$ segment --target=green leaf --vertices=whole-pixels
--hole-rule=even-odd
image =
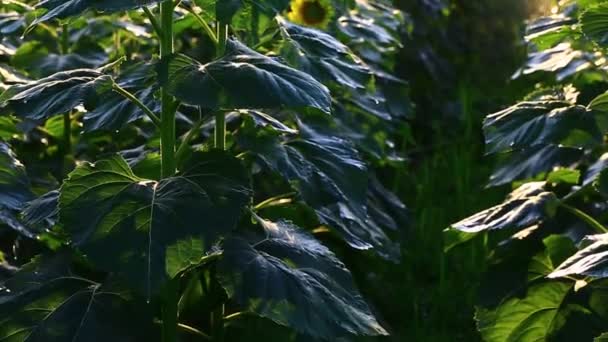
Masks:
[[[327,113],[330,112],[331,101],[328,89],[309,75],[286,66],[270,58],[253,51],[236,40],[229,40],[227,44],[226,55],[219,59],[207,64],[203,65],[194,60],[182,55],[174,57],[170,62],[170,69],[166,85],[168,91],[174,96],[187,104],[200,106],[211,109],[250,109],[273,108],[303,108],[307,107],[316,108]]]
[[[16,157],[14,153],[8,145],[0,141],[0,207],[3,207],[14,210],[20,209],[24,203],[32,199],[33,195],[30,188],[30,183],[23,165]]]
[[[545,182],[532,182],[523,185],[511,193],[503,203],[480,212],[463,220],[453,224],[452,227],[464,232],[473,233],[488,230],[513,229],[520,230],[536,224],[550,216],[555,209],[557,198],[554,194],[545,190]]]
[[[575,170],[564,168],[560,168],[556,170],[551,172],[550,172],[547,178],[547,183],[554,183],[574,185],[578,185],[581,176],[579,170]]]
[[[541,72],[554,74],[556,80],[560,82],[581,72],[591,68],[598,57],[592,53],[576,50],[567,42],[563,42],[552,48],[529,54],[526,64],[513,75],[514,80],[524,75],[528,75]]]
[[[300,26],[292,23],[279,16],[277,20],[280,26],[282,35],[286,42],[282,50],[283,54],[294,66],[320,80],[332,82],[338,85],[345,86],[355,89],[365,89],[371,78],[371,73],[368,67],[345,45],[332,36],[320,30]]]
[[[534,285],[529,288],[524,298],[511,298],[502,303],[495,309],[478,308],[476,314],[478,328],[484,340],[490,342],[546,341],[565,324],[567,312],[564,303],[565,298],[572,288],[572,283],[552,282],[547,282]]]
[[[572,28],[572,25],[576,24],[577,20],[562,14],[557,14],[552,16],[542,17],[533,21],[526,29],[526,41],[532,42],[537,46],[538,50],[543,50],[551,48],[569,38],[578,38],[579,34],[576,30]]]
[[[34,25],[48,21],[55,18],[60,19],[66,18],[72,16],[78,15],[88,10],[96,10],[106,12],[114,12],[134,9],[150,5],[160,2],[162,0],[105,0],[101,1],[95,0],[43,0],[36,5],[36,8],[41,8],[47,10],[43,15],[35,20],[31,25]]]
[[[487,153],[516,150],[537,145],[558,144],[570,147],[585,147],[601,142],[602,136],[597,124],[594,112],[588,110],[582,106],[578,106],[562,101],[539,101],[537,102],[522,102],[506,109],[486,117],[483,125],[486,141],[486,147]]]
[[[122,129],[129,123],[146,116],[142,110],[130,100],[112,90],[111,87],[102,87],[98,93],[99,103],[93,104],[91,109],[85,114],[84,121],[84,129],[89,132],[99,130],[113,131]],[[160,102],[153,96],[159,88],[156,81],[156,75],[153,64],[141,63],[128,67],[116,80],[117,84],[134,95],[144,104],[154,112],[156,113],[160,112]]]
[[[575,275],[584,276],[589,276],[599,278],[604,278],[608,277],[608,234],[587,236],[585,239],[587,246],[582,249],[562,263],[554,272],[549,275],[550,278],[557,278]]]
[[[88,69],[80,69],[63,72],[60,72],[45,78],[36,81],[32,81],[22,85],[14,85],[7,89],[0,97],[0,105],[7,105],[19,117],[38,121],[43,120],[55,115],[67,112],[84,103],[96,96],[96,87],[110,80],[110,76],[105,75],[98,70]]]
[[[320,133],[299,121],[300,136],[282,136],[270,127],[262,129],[253,127],[248,123],[237,133],[237,142],[244,148],[252,152],[263,166],[281,175],[297,189],[305,203],[315,210],[321,222],[336,230],[351,247],[364,250],[373,248],[384,257],[395,260],[399,254],[396,247],[377,224],[369,216],[366,208],[367,196],[368,171],[357,152],[348,141]]]
[[[83,164],[74,170],[62,187],[59,201],[60,221],[76,245],[99,269],[117,273],[129,281],[136,288],[149,297],[157,293],[164,283],[186,268],[201,261],[221,236],[226,234],[235,226],[241,211],[249,202],[249,180],[239,161],[221,152],[215,152],[194,154],[192,159],[178,175],[158,182],[137,177],[122,158],[116,157],[93,164]]]
[[[589,38],[599,44],[604,45],[608,42],[608,30],[607,26],[608,20],[608,4],[601,4],[597,6],[589,8],[581,14],[580,19],[579,19],[582,32]]]
[[[488,186],[496,186],[510,183],[516,180],[523,180],[533,178],[543,173],[549,172],[557,168],[563,168],[576,167],[584,155],[585,149],[550,144],[548,145],[538,145],[523,149],[502,154],[499,157],[499,161],[488,182]]]
[[[36,199],[27,203],[22,212],[22,216],[24,223],[31,227],[41,226],[52,227],[57,221],[58,212],[59,190],[53,190]]]
[[[338,337],[351,334],[376,336],[388,334],[378,323],[367,305],[355,289],[350,273],[331,251],[319,243],[310,235],[287,221],[272,222],[257,218],[265,232],[265,237],[251,243],[242,238],[234,237],[227,239],[223,245],[224,250],[223,257],[219,264],[219,279],[227,291],[229,296],[252,312],[311,336],[333,340]]]
[[[150,326],[140,325],[146,318],[145,313],[135,309],[132,304],[133,298],[128,292],[122,291],[110,283],[103,284],[77,276],[71,266],[72,262],[68,253],[63,252],[54,256],[38,257],[24,267],[12,277],[1,284],[0,303],[0,339],[8,341],[38,342],[51,341],[72,341],[76,342],[93,341],[131,341],[146,340],[146,331],[154,328]]]
[[[608,92],[607,92],[598,96],[591,101],[587,107],[591,110],[595,110],[604,112],[608,112]]]
[[[594,339],[594,342],[608,342],[608,333],[604,333]]]

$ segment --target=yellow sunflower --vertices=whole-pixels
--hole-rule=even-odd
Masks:
[[[303,25],[319,28],[326,28],[334,15],[334,11],[332,6],[330,0],[292,0],[290,6],[290,11],[287,15],[290,21]]]

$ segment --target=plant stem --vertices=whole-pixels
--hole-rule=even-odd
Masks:
[[[67,155],[71,153],[71,134],[72,136],[71,127],[71,112],[63,113],[63,128],[64,128],[62,152],[63,155]],[[67,24],[63,24],[61,28],[63,30],[61,31],[60,46],[61,54],[69,54],[69,28]]]
[[[219,43],[217,35],[204,19],[190,6],[184,6],[184,7],[188,12],[192,14],[197,21],[202,27],[203,29],[213,42],[216,46]]]
[[[163,31],[156,17],[148,7],[144,6],[143,9],[144,12],[151,24],[156,34],[159,39],[162,39]]]
[[[259,10],[257,5],[253,4],[252,8],[251,19],[251,46],[255,46],[259,41]]]
[[[598,233],[601,234],[608,233],[608,229],[592,217],[580,210],[572,206],[566,204],[560,201],[560,206],[571,213],[579,218],[592,228]]]
[[[151,120],[157,127],[161,127],[161,121],[152,111],[152,110],[143,103],[134,95],[119,85],[115,83],[112,86],[112,90],[120,94],[129,100],[140,108]]]
[[[227,40],[228,38],[228,25],[224,23],[220,22],[217,23],[218,29],[217,38],[218,40],[216,57],[218,58],[222,57],[225,53]]]
[[[215,123],[214,140],[215,148],[223,150],[227,149],[226,148],[226,132],[225,113],[222,111],[218,111],[215,115]],[[218,41],[216,53],[218,59],[219,58],[224,55],[225,52],[228,34],[228,25],[217,21],[218,31]]]
[[[218,111],[215,115],[215,122],[214,141],[214,145],[216,149],[225,150],[226,148],[226,132],[225,113],[222,111]]]
[[[67,155],[71,153],[72,146],[71,145],[71,138],[72,134],[71,125],[71,114],[72,113],[68,112],[63,114],[63,122],[64,130],[63,134],[64,154]]]
[[[224,342],[224,321],[225,305],[222,303],[217,309],[212,312],[211,317],[212,336],[214,342]],[[217,288],[217,282],[213,280],[217,279],[217,271],[216,266],[218,265],[213,265],[210,270],[211,292],[213,294],[217,294],[217,292],[221,291],[221,288]]]
[[[173,98],[168,92],[166,88],[161,88],[161,116],[160,121],[161,169],[161,176],[165,178],[173,176],[176,170],[175,149],[175,116],[176,108]],[[163,321],[162,332],[163,342],[177,342],[179,284],[179,278],[169,281],[162,295],[162,313]],[[165,60],[173,54],[174,45],[173,38],[173,15],[174,7],[173,0],[164,0],[160,5],[161,28],[160,45],[160,56],[161,60]],[[164,70],[161,71],[166,75],[169,71],[169,67],[168,63],[162,63]]]
[[[175,147],[176,143],[175,122],[175,107],[173,104],[173,97],[167,92],[166,88],[162,88],[161,91],[161,168],[161,174],[163,178],[174,176],[176,170]],[[170,57],[173,53],[174,44],[173,39],[173,14],[174,6],[172,0],[165,0],[160,5],[161,22],[162,34],[160,50],[160,59],[164,60]],[[169,74],[168,63],[162,63],[164,69],[162,73]]]
[[[169,280],[164,290],[162,298],[163,302],[162,307],[162,334],[163,342],[177,342],[178,312],[179,290],[179,278]]]

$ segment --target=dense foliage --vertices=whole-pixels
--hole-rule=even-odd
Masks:
[[[483,122],[486,153],[497,157],[498,163],[489,181],[489,186],[510,186],[513,190],[503,203],[484,210],[454,224],[445,233],[451,247],[485,238],[490,249],[487,276],[481,287],[475,317],[478,329],[484,341],[604,341],[608,318],[606,310],[606,235],[607,159],[606,148],[607,88],[605,49],[606,45],[608,6],[601,1],[562,1],[553,15],[535,20],[528,25],[526,36],[530,51],[526,62],[512,77],[527,80],[536,88],[521,101],[503,110],[487,116]]]
[[[359,292],[351,274],[337,255],[350,248],[392,264],[400,259],[399,238],[409,222],[405,206],[375,175],[376,170],[404,167],[396,146],[412,112],[405,81],[393,75],[401,35],[408,31],[409,19],[387,1],[275,0],[184,0],[42,1],[34,3],[9,0],[0,2],[0,225],[2,260],[0,303],[0,339],[14,341],[138,341],[243,340],[252,335],[269,341],[350,339],[353,335],[382,336],[390,332]]]

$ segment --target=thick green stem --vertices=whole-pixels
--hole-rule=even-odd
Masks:
[[[71,142],[72,131],[71,126],[71,113],[69,112],[63,114],[63,124],[64,128],[63,141],[64,146],[63,147],[63,151],[65,155],[70,154],[72,149]]]
[[[179,279],[173,279],[168,282],[163,292],[162,301],[163,299],[162,312],[162,334],[163,342],[177,342],[178,313],[179,291]]]
[[[161,88],[161,170],[162,178],[172,177],[175,173],[176,169],[175,149],[176,145],[175,120],[175,109],[173,97],[169,94],[165,88]],[[173,53],[174,44],[173,39],[173,14],[174,6],[172,0],[165,0],[160,4],[161,24],[162,34],[160,50],[160,58],[163,60],[170,57]],[[168,63],[162,63],[164,68],[163,73],[168,75]]]
[[[254,4],[252,7],[251,22],[251,46],[254,46],[259,43],[259,11],[258,6]]]
[[[215,125],[214,138],[215,148],[223,150],[227,149],[226,148],[226,132],[225,113],[222,111],[220,111],[215,114]],[[222,57],[225,52],[228,35],[228,25],[219,22],[217,23],[218,29],[218,36],[217,34],[218,41],[216,54],[218,58]]]
[[[212,337],[214,342],[223,342],[225,334],[224,325],[225,304],[224,306],[223,302],[217,309],[213,311],[211,317]],[[215,281],[217,278],[217,272],[216,265],[213,265],[210,270],[210,276],[212,289],[211,290],[211,294],[217,294],[221,289],[217,287],[218,283]]]
[[[592,217],[580,210],[576,208],[561,202],[560,206],[579,218],[592,228],[598,233],[601,234],[608,233],[608,229]]]
[[[216,149],[225,150],[226,148],[226,132],[225,113],[222,111],[220,111],[215,114],[215,122],[214,141]]]
[[[161,174],[163,178],[171,177],[175,174],[176,170],[175,147],[176,143],[175,120],[175,114],[176,108],[173,97],[169,94],[166,88],[161,88],[161,121],[160,125],[161,149]],[[176,342],[177,338],[178,316],[179,280],[170,280],[163,292],[162,299],[162,313],[163,321],[162,332],[163,342]],[[160,59],[164,60],[170,57],[173,53],[174,46],[173,35],[173,15],[174,7],[173,0],[165,0],[160,5],[161,28],[160,47]],[[168,75],[168,63],[161,63],[165,69],[161,72]]]
[[[217,58],[219,58],[223,56],[225,52],[226,48],[226,45],[228,37],[228,25],[224,23],[220,22],[217,23],[218,28],[217,39],[218,39],[217,50]]]
[[[71,112],[63,113],[63,126],[64,130],[63,135],[63,143],[60,149],[63,155],[67,155],[71,153],[71,138],[72,134],[71,125]],[[63,24],[61,28],[60,46],[61,54],[69,54],[69,28],[67,24]]]

